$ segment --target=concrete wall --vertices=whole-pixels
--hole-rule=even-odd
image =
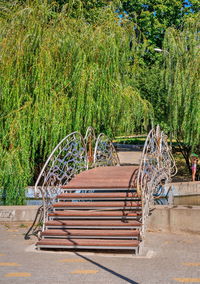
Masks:
[[[196,181],[194,182],[181,182],[171,183],[166,187],[173,187],[173,195],[176,196],[193,195],[195,195],[200,194],[200,181]]]
[[[38,207],[39,206],[0,206],[0,222],[31,222],[34,220]]]
[[[151,211],[151,215],[148,219],[148,229],[151,230],[156,231],[171,232],[178,233],[182,232],[187,233],[200,234],[200,206],[166,206],[158,205],[160,206],[155,206],[155,209]]]
[[[148,229],[155,231],[172,232],[176,233],[181,232],[189,233],[200,234],[200,206],[193,207],[189,206],[167,206],[160,205],[154,207],[156,208],[151,211],[151,215],[148,219]],[[33,222],[38,208],[38,206],[0,206],[0,222],[19,222],[23,223],[24,222]]]

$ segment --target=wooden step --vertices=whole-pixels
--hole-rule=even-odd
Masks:
[[[66,187],[68,186],[63,186],[62,190],[63,190],[64,193],[70,193],[68,192],[77,193],[75,192],[84,193],[90,193],[88,192],[94,193],[98,193],[105,192],[109,193],[124,192],[136,193],[136,188],[118,187],[117,186],[115,187],[109,186],[111,187],[102,187],[97,185],[96,187],[87,187],[87,188],[83,186],[84,187],[80,186],[79,187],[75,186],[74,187],[72,186]]]
[[[141,223],[137,221],[133,220],[125,220],[127,221],[119,220],[111,220],[113,221],[107,220],[82,220],[54,220],[52,221],[47,221],[45,224],[46,228],[92,228],[96,229],[95,228],[99,229],[100,227],[103,228],[119,228],[123,227],[130,228],[136,228],[141,227]]]
[[[104,207],[109,208],[113,207],[122,208],[128,208],[126,207],[133,208],[131,207],[136,208],[141,207],[141,202],[128,201],[116,202],[108,202],[110,201],[104,202],[97,202],[99,201],[93,202],[89,202],[85,201],[87,202],[59,202],[54,204],[53,207],[56,208],[94,208],[100,208]]]
[[[141,211],[128,211],[124,210],[114,211],[106,210],[108,211],[95,211],[89,210],[85,211],[81,210],[66,210],[62,211],[54,211],[53,213],[49,213],[48,216],[51,217],[58,217],[56,218],[63,217],[69,217],[67,218],[75,217],[77,218],[82,217],[87,219],[88,217],[93,218],[102,218],[106,217],[107,218],[111,218],[111,219],[115,217],[118,218],[123,218],[134,217],[136,218],[141,216]]]
[[[57,196],[57,199],[67,200],[68,199],[83,199],[81,198],[87,199],[91,198],[92,199],[100,198],[102,199],[106,198],[115,199],[115,198],[124,199],[128,198],[135,199],[140,199],[137,194],[133,192],[129,192],[109,193],[101,192],[103,193],[64,193]]]
[[[110,248],[110,249],[114,248],[121,249],[119,248],[128,249],[138,248],[140,242],[137,240],[108,240],[82,239],[45,239],[38,241],[37,244],[36,244],[38,248],[97,248]]]
[[[139,235],[139,231],[137,230],[85,230],[84,228],[84,230],[62,229],[56,229],[58,230],[52,229],[48,229],[50,230],[46,230],[40,235],[43,237],[52,237],[57,236],[64,237],[73,237],[78,236],[78,237],[82,236],[87,237],[95,237],[93,236],[102,237],[128,237],[126,236],[133,237],[138,237]]]
[[[66,190],[72,190],[70,189],[77,190],[82,190],[86,189],[84,190],[94,189],[92,190],[99,189],[105,189],[103,190],[109,189],[113,189],[113,190],[117,189],[121,189],[132,190],[136,191],[136,183],[130,186],[128,182],[122,180],[119,182],[112,180],[107,181],[107,183],[103,183],[102,180],[96,181],[97,180],[92,180],[89,184],[89,180],[87,180],[87,183],[77,182],[73,184],[70,183],[61,187],[62,188]]]

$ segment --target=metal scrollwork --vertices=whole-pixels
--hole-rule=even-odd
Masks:
[[[153,194],[157,191],[158,186],[163,185],[171,181],[171,176],[176,174],[177,170],[176,167],[175,162],[171,153],[171,150],[167,142],[167,137],[164,133],[160,131],[160,127],[158,125],[156,128],[151,130],[148,135],[144,146],[141,161],[139,168],[137,180],[137,189],[138,193],[142,198],[142,206],[143,210],[142,214],[143,232],[144,234],[146,219],[149,213],[150,205],[153,199]]]
[[[94,157],[94,150],[96,141],[96,137],[94,129],[90,126],[89,128],[88,126],[84,139],[87,151],[88,162],[88,166],[89,168],[93,167]]]
[[[111,141],[105,134],[101,133],[98,137],[96,141],[95,149],[94,154],[94,167],[105,166],[115,166],[120,165],[120,163],[119,158],[115,149]]]
[[[35,235],[39,236],[39,234],[43,229],[48,216],[48,212],[52,210],[52,206],[55,201],[56,196],[62,192],[62,185],[66,185],[73,177],[82,171],[86,170],[95,166],[106,166],[111,165],[113,166],[119,164],[119,160],[116,152],[111,142],[104,134],[100,134],[96,140],[94,128],[88,127],[84,139],[79,132],[74,132],[68,135],[63,139],[60,142],[54,149],[48,158],[39,175],[35,185],[35,195],[42,195],[43,204],[39,209],[36,215],[36,217],[32,225],[24,237],[28,239],[30,235]]]
[[[48,212],[51,208],[55,198],[58,194],[62,192],[62,185],[66,185],[74,176],[88,168],[87,151],[86,146],[84,140],[82,136],[79,132],[73,132],[60,141],[60,142],[54,149],[48,158],[41,171],[36,182],[35,187],[35,194],[36,196],[40,194],[42,195],[43,205],[40,210],[36,219],[39,220],[39,224],[34,220],[34,227],[32,224],[32,231],[29,230],[30,235],[43,230],[44,226],[47,216]],[[28,236],[26,233],[26,239]]]

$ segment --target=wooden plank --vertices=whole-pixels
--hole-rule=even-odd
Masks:
[[[44,224],[47,226],[112,226],[122,226],[120,227],[127,226],[125,227],[132,226],[141,226],[141,223],[137,221],[131,220],[124,220],[126,221],[118,220],[111,220],[113,221],[107,220],[85,220],[55,220],[53,221],[48,221]]]
[[[108,246],[116,247],[120,246],[121,247],[135,247],[139,245],[139,241],[137,240],[107,240],[83,239],[71,239],[73,240],[65,239],[45,239],[37,242],[37,243],[38,246],[43,245],[67,246],[75,246],[73,247],[80,246],[97,246],[95,247],[103,246],[110,247]]]
[[[141,202],[128,201],[116,202],[115,201],[113,202],[105,201],[107,202],[89,202],[85,201],[87,202],[62,202],[56,203],[52,206],[55,208],[57,208],[62,207],[60,208],[69,207],[78,207],[76,208],[83,207],[141,207]]]
[[[67,210],[63,211],[56,211],[53,213],[49,213],[49,216],[85,216],[85,217],[90,216],[108,216],[113,217],[117,216],[121,217],[136,216],[141,216],[141,212],[123,211],[125,210],[113,211],[91,211],[71,210]]]
[[[45,231],[40,235],[45,236],[51,236],[55,235],[60,236],[99,236],[137,236],[139,235],[139,231],[137,230],[88,230],[82,230],[64,229],[56,229],[58,230],[52,229],[50,229]]]
[[[75,198],[73,199],[80,198],[114,198],[112,199],[117,198],[139,198],[138,195],[134,192],[130,192],[108,193],[102,192],[100,193],[66,193],[60,194],[56,197],[59,199],[70,199]]]

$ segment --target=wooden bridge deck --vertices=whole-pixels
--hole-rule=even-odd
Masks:
[[[138,168],[137,166],[112,166],[108,167],[99,167],[95,168],[82,172],[79,174],[68,183],[68,185],[62,187],[65,189],[74,189],[79,188],[77,189],[102,188],[125,188],[127,189],[131,187],[129,186],[135,186],[135,179]]]

